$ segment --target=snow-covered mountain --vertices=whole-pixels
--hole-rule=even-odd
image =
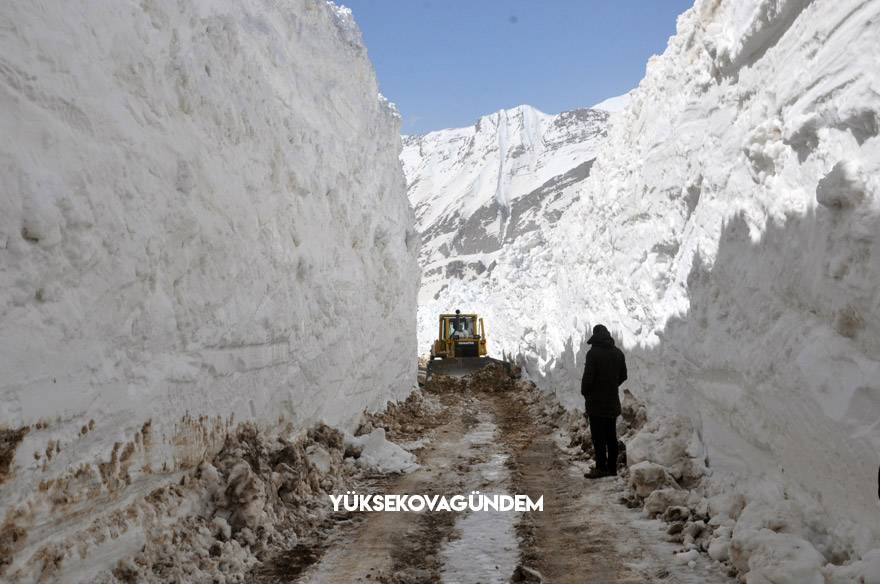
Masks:
[[[375,75],[350,12],[323,0],[177,2],[173,0],[120,3],[113,0],[79,0],[52,3],[4,2],[0,7],[0,184],[0,408],[0,579],[4,582],[90,582],[142,548],[149,528],[160,538],[160,528],[199,510],[200,502],[177,485],[203,461],[210,460],[241,422],[290,438],[320,421],[351,429],[363,412],[408,394],[415,382],[415,312],[418,242],[398,160],[400,145],[398,115],[378,93]],[[384,343],[373,342],[376,328],[387,329]]]
[[[611,113],[619,112],[629,107],[631,100],[631,93],[628,93],[608,98],[592,106],[591,109],[602,110]]]
[[[482,117],[471,127],[437,131],[425,135],[405,137],[401,158],[408,185],[408,193],[416,213],[416,226],[422,235],[421,263],[423,272],[419,303],[419,351],[426,352],[435,332],[437,312],[454,308],[447,293],[450,286],[469,284],[483,279],[496,268],[500,252],[506,246],[530,234],[540,237],[574,201],[564,187],[580,182],[589,175],[597,147],[604,138],[609,115],[606,111],[584,108],[550,116],[526,105]],[[479,309],[473,302],[468,302],[467,309]]]
[[[431,310],[460,306],[486,315],[491,351],[517,354],[530,375],[571,408],[582,407],[578,381],[591,326],[602,321],[612,329],[631,355],[630,389],[647,400],[656,423],[631,455],[665,466],[687,458],[705,493],[741,503],[709,507],[720,550],[753,582],[872,582],[880,564],[880,519],[876,495],[880,445],[880,89],[880,3],[857,0],[700,0],[678,20],[678,30],[663,55],[650,59],[645,76],[625,109],[610,118],[608,137],[599,143],[590,174],[562,187],[552,199],[565,202],[558,217],[516,237],[493,254],[493,268],[467,278],[452,277]],[[429,244],[463,224],[435,220],[440,215],[456,217],[452,201],[470,210],[469,184],[416,177],[407,161],[410,190]],[[429,285],[435,257],[454,265],[444,238],[423,260]],[[436,314],[420,314],[420,350],[425,350]],[[427,189],[439,201],[433,209]]]

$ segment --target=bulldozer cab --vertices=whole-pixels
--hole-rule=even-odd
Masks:
[[[469,315],[467,316],[458,316],[446,319],[446,338],[475,338],[476,325],[474,323],[475,318]]]
[[[431,357],[444,359],[468,357],[469,358],[486,356],[486,340],[483,319],[476,314],[463,314],[459,311],[453,314],[441,314],[439,318],[439,325],[438,338],[432,346]]]

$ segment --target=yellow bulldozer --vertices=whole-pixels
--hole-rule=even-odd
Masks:
[[[487,356],[487,341],[483,319],[474,313],[464,314],[458,309],[453,313],[439,314],[438,338],[432,344],[427,370],[427,377],[437,374],[455,376],[461,376],[484,367],[490,363],[499,363],[507,367],[506,363]]]

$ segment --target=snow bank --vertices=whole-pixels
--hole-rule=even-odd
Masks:
[[[755,0],[746,2],[700,1],[679,19],[678,33],[662,56],[653,58],[629,108],[614,117],[607,142],[601,147],[589,179],[576,186],[580,200],[558,220],[545,245],[510,251],[518,256],[491,277],[516,283],[515,303],[502,314],[521,323],[524,342],[511,335],[506,350],[521,354],[529,372],[573,407],[578,407],[577,381],[589,326],[604,321],[630,349],[630,388],[649,402],[649,417],[666,427],[667,416],[686,416],[693,436],[677,442],[691,460],[706,459],[712,471],[708,492],[735,492],[772,509],[787,500],[804,522],[787,536],[733,535],[734,544],[744,537],[755,552],[736,566],[754,571],[754,581],[777,581],[781,572],[800,582],[812,581],[825,563],[846,564],[880,544],[880,509],[875,496],[880,447],[880,218],[880,69],[880,5],[871,2],[816,0],[812,2]],[[541,318],[522,319],[523,308]],[[829,579],[844,569],[827,568]]]
[[[0,382],[0,505],[4,522],[0,565],[7,578],[32,579],[50,563],[65,565],[73,553],[94,571],[139,547],[141,515],[125,515],[131,504],[218,450],[231,427],[250,420],[266,430],[305,427],[318,420],[351,429],[360,413],[404,396],[415,382],[415,304],[418,242],[397,156],[400,148],[397,116],[379,97],[374,75],[349,12],[319,0],[124,3],[88,0],[47,6],[7,1],[0,10],[5,32],[0,37],[0,148],[0,361],[5,375]]]

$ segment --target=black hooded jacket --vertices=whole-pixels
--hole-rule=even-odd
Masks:
[[[587,354],[581,390],[582,394],[585,398],[587,414],[591,416],[612,417],[620,415],[621,409],[618,388],[627,378],[627,372],[624,354],[615,344],[607,328],[602,325],[597,325],[593,330],[593,334],[588,342],[591,346]]]

